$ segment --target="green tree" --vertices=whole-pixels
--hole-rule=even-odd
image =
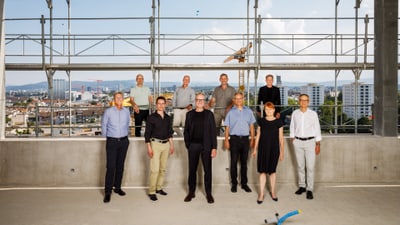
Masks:
[[[334,118],[334,101],[329,100],[325,100],[324,105],[320,107],[320,118],[321,126],[326,128],[325,129],[322,129],[331,133],[333,132]]]

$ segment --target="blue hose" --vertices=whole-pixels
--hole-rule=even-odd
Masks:
[[[301,210],[295,210],[293,211],[288,213],[283,216],[284,217],[279,218],[277,225],[281,225],[286,219],[290,217],[301,213]]]

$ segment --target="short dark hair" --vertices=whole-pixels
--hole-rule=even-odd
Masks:
[[[220,76],[220,78],[224,76],[228,78],[228,75],[226,73],[222,73]]]
[[[163,100],[165,104],[166,102],[166,98],[163,96],[159,96],[158,98],[157,96],[156,102],[157,104],[158,100]]]

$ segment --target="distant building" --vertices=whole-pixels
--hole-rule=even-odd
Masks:
[[[82,93],[81,97],[81,101],[87,101],[85,102],[93,101],[93,94],[90,92],[85,92],[83,93]]]
[[[282,82],[281,77],[282,76],[278,75],[276,77],[276,85],[277,87],[281,87],[282,86]]]
[[[68,88],[67,87],[67,81],[66,83],[65,79],[54,79],[53,82],[53,93],[54,95],[53,99],[56,100],[64,100],[66,99],[65,94]]]
[[[288,105],[288,94],[289,88],[285,86],[282,86],[282,82],[281,77],[282,76],[278,75],[276,77],[276,85],[280,90],[281,104],[284,105]]]
[[[368,117],[372,115],[372,111],[371,106],[373,102],[374,91],[373,84],[358,83],[358,87],[356,91],[356,86],[355,82],[350,84],[344,84],[342,88],[343,98],[343,112],[347,114],[347,116],[354,119],[358,119],[362,117]]]
[[[316,110],[317,110],[319,106],[323,105],[324,101],[324,89],[325,89],[323,85],[319,85],[315,83],[311,83],[309,84],[301,87],[301,94],[307,94],[309,97],[309,104],[311,109]]]
[[[281,86],[279,87],[280,91],[281,103],[283,105],[288,105],[288,94],[289,88],[286,86]]]

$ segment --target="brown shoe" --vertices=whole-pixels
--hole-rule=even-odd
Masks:
[[[193,199],[191,198],[195,198],[195,194],[194,193],[190,193],[185,197],[184,202],[189,202]]]

